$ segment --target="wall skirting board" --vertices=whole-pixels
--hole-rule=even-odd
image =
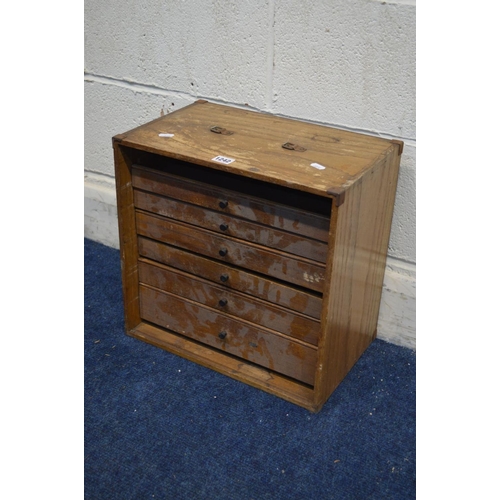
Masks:
[[[378,338],[395,344],[414,349],[416,348],[416,265],[389,257],[387,263],[378,326]],[[100,174],[87,172],[85,176],[84,207],[84,235],[88,238],[114,248],[119,248],[115,185],[114,179]]]
[[[85,237],[117,249],[119,248],[119,242],[116,201],[115,182],[113,178],[99,174],[89,173],[85,173],[84,188],[84,233]]]

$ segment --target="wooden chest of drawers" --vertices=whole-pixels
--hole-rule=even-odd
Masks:
[[[240,109],[199,101],[180,110],[113,138],[126,330],[128,334],[317,412],[375,337],[402,143]]]

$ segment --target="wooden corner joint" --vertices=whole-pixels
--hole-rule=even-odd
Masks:
[[[123,140],[126,136],[126,134],[119,134],[112,137],[112,142],[115,143],[119,143],[123,141]]]
[[[326,191],[329,195],[334,197],[334,201],[336,206],[338,207],[344,203],[345,199],[345,190],[341,190],[338,188],[333,188],[330,188]]]
[[[390,142],[398,146],[398,156],[402,156],[401,155],[403,151],[404,146],[404,142],[399,140],[391,140]]]

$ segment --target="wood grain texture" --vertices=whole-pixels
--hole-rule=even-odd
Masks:
[[[328,281],[325,286],[324,304],[322,316],[322,329],[319,346],[319,357],[316,378],[315,404],[321,406],[349,371],[364,351],[375,338],[385,266],[399,166],[398,147],[394,145],[381,163],[374,168],[346,193],[344,205],[334,209],[337,220],[335,230],[331,235],[332,254],[327,266]]]
[[[114,145],[126,333],[317,412],[375,337],[400,159],[403,143],[214,104],[199,102],[114,138]],[[230,136],[209,131],[214,125],[233,131]],[[295,151],[282,148],[285,141],[302,146]],[[213,158],[218,155],[230,157],[229,163],[217,163]],[[315,170],[311,163],[323,164],[324,170]],[[159,133],[170,133],[173,137],[160,137]]]
[[[138,246],[140,255],[175,268],[222,285],[227,288],[242,292],[318,319],[321,315],[322,299],[316,295],[272,280],[268,278],[209,259],[147,238],[138,237]],[[229,278],[223,283],[220,278],[225,274]]]
[[[320,323],[308,317],[240,292],[232,291],[227,288],[208,281],[151,261],[140,259],[139,264],[139,278],[140,282],[194,301],[235,317],[240,318],[311,344],[317,346],[319,337]]]
[[[316,351],[313,347],[245,321],[237,319],[191,301],[144,285],[140,285],[141,315],[145,320],[182,334],[205,344],[282,374],[286,375],[310,385],[314,382],[314,377],[316,362]]]
[[[169,330],[150,324],[142,322],[133,330],[128,333],[138,339],[164,349],[213,370],[279,397],[312,411],[318,410],[313,404],[313,391],[310,387],[269,370],[247,362],[235,357],[229,356],[225,353],[177,334]]]
[[[195,103],[181,110],[124,134],[123,144],[154,153],[238,174],[272,183],[296,188],[308,192],[328,196],[329,189],[342,191],[358,179],[377,162],[387,149],[387,140],[323,126],[210,103]],[[210,128],[217,124],[234,132],[232,136],[211,133]],[[281,146],[287,142],[296,143],[306,148],[305,152],[290,151]],[[236,160],[228,165],[213,161],[218,154]],[[323,171],[312,167],[310,163],[317,163],[326,167]],[[175,134],[169,138],[159,137],[160,133]]]
[[[117,208],[119,232],[121,265],[125,319],[125,327],[127,331],[131,330],[140,322],[137,261],[138,255],[135,221],[135,212],[130,169],[131,163],[126,150],[121,147],[121,139],[118,137],[113,140],[117,202]]]
[[[134,194],[135,206],[139,209],[187,223],[225,235],[268,247],[277,250],[312,259],[322,263],[326,263],[328,244],[323,242],[277,229],[273,226],[259,224],[225,214],[219,211],[211,210],[177,200],[135,189]]]
[[[258,223],[266,227],[278,229],[303,236],[326,242],[328,241],[329,218],[321,215],[281,204],[275,201],[271,203],[259,198],[227,189],[222,189],[214,185],[185,179],[172,175],[167,175],[135,166],[132,171],[132,180],[134,188],[160,194],[166,197],[210,209],[219,213],[223,216],[227,214]],[[221,208],[220,203],[225,205]]]
[[[137,210],[136,215],[137,234],[150,238],[224,262],[295,284],[321,293],[323,289],[325,266],[314,261],[291,256],[250,243],[221,235],[162,217],[155,216]]]

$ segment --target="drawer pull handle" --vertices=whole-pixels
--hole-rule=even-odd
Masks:
[[[227,231],[228,227],[228,225],[223,223],[223,225],[222,223],[219,227],[221,231]]]
[[[228,251],[226,248],[221,248],[219,251],[219,255],[223,257],[227,255]]]
[[[222,210],[223,209],[227,208],[228,204],[228,201],[224,200],[222,200],[219,202],[219,206]]]
[[[227,336],[227,332],[223,331],[221,331],[218,335],[218,337],[222,340],[224,340]]]
[[[221,307],[225,307],[227,304],[227,299],[220,299],[219,302],[219,306]]]
[[[223,282],[227,282],[229,278],[230,277],[226,274],[222,274],[220,277],[220,280]]]

